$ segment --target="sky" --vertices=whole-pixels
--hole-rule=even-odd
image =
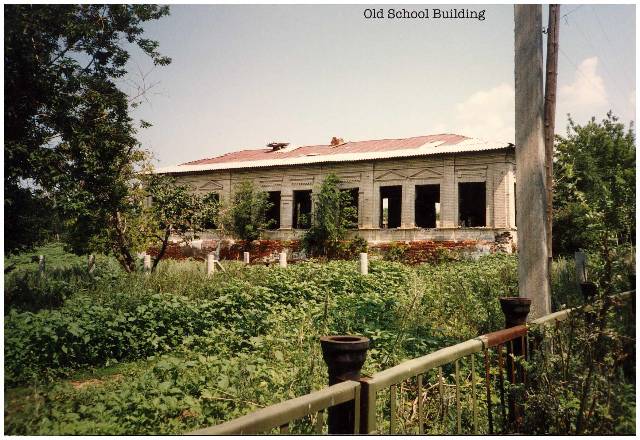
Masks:
[[[454,133],[491,140],[514,142],[514,26],[512,5],[474,5],[393,5],[171,5],[171,15],[145,25],[145,36],[159,41],[161,53],[172,58],[170,66],[154,68],[147,58],[135,50],[130,62],[131,81],[153,85],[133,117],[151,122],[153,127],[138,132],[143,146],[152,151],[157,166],[167,166],[247,148],[260,148],[273,141],[302,145],[328,144],[334,135],[348,141],[407,137],[440,133]],[[626,124],[635,119],[635,5],[572,5],[561,6],[560,44],[556,133],[566,135],[567,112],[580,124],[594,116],[601,120],[610,108]],[[434,9],[449,10],[455,7],[484,12],[485,19],[433,19]],[[388,8],[412,10],[430,9],[430,19],[388,19]],[[384,19],[364,18],[367,8],[383,9]],[[543,4],[543,27],[547,22],[547,7]]]

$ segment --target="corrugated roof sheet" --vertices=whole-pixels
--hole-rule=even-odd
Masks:
[[[458,153],[509,148],[514,145],[506,142],[489,142],[454,134],[437,134],[401,139],[390,139],[346,142],[337,146],[323,145],[288,147],[274,152],[269,148],[246,150],[228,153],[217,157],[202,159],[170,167],[159,168],[155,173],[175,173],[201,171],[308,164],[368,160],[450,153]]]

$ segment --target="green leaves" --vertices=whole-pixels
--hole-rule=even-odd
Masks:
[[[625,131],[624,125],[610,112],[600,123],[596,122],[594,117],[585,125],[577,125],[569,118],[568,133],[566,137],[556,136],[554,163],[554,214],[553,237],[555,254],[571,254],[580,249],[599,250],[604,236],[611,236],[618,244],[634,242],[635,233],[635,133],[632,127]]]
[[[247,180],[239,183],[235,188],[232,198],[232,201],[221,206],[219,213],[220,225],[238,239],[249,242],[260,238],[261,230],[271,227],[271,221],[267,220],[267,211],[271,208],[272,204],[268,199],[268,194],[256,187],[253,181]]]
[[[144,90],[131,97],[116,85],[127,74],[126,65],[129,59],[127,41],[139,47],[158,65],[167,65],[171,60],[159,54],[157,42],[143,38],[143,23],[166,16],[169,11],[166,6],[146,5],[25,5],[5,7],[5,133],[5,222],[10,232],[6,249],[10,252],[37,244],[46,234],[61,236],[75,252],[112,251],[119,232],[117,252],[123,254],[123,266],[130,268],[132,261],[118,216],[135,210],[135,189],[136,173],[146,166],[147,155],[136,139],[136,128],[129,114],[129,108],[143,98]],[[55,218],[54,225],[43,224],[41,218]]]
[[[357,206],[357,192],[354,196],[351,190],[341,190],[338,186],[340,182],[336,174],[328,174],[322,183],[319,190],[313,194],[314,200],[312,216],[313,220],[309,229],[303,237],[303,245],[307,251],[314,255],[332,256],[338,252],[340,241],[344,240],[348,229],[357,226],[358,217]]]

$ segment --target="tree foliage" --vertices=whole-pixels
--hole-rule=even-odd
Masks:
[[[204,229],[207,222],[216,217],[218,206],[217,199],[211,197],[211,194],[201,195],[193,193],[188,185],[179,185],[174,178],[160,175],[152,175],[147,186],[152,202],[145,212],[148,219],[147,243],[159,245],[159,251],[153,263],[152,270],[155,270],[159,262],[163,257],[172,235],[187,241],[193,238],[196,234]]]
[[[234,237],[248,242],[259,239],[261,235],[261,230],[266,229],[271,225],[272,221],[267,219],[267,213],[273,204],[268,199],[268,194],[256,187],[252,181],[243,181],[237,185],[233,194],[231,201],[226,203],[219,213],[220,221],[223,230],[230,232]]]
[[[127,74],[126,66],[129,56],[127,45],[136,45],[158,65],[167,65],[171,60],[157,53],[158,43],[143,37],[142,23],[168,15],[168,7],[147,5],[5,5],[5,181],[5,223],[9,229],[19,231],[4,249],[9,252],[31,246],[41,238],[40,231],[25,228],[37,222],[42,212],[30,209],[37,203],[50,206],[62,216],[71,248],[80,253],[105,244],[105,236],[119,237],[110,246],[120,253],[125,240],[120,236],[124,225],[120,224],[122,213],[132,209],[131,182],[148,157],[135,138],[136,126],[129,116],[130,106],[137,104],[136,97],[130,97],[117,86]]]
[[[554,215],[553,234],[554,254],[570,254],[579,249],[594,249],[602,246],[603,240],[610,241],[614,244],[635,243],[635,135],[633,127],[626,129],[611,112],[599,123],[593,118],[586,124],[581,126],[569,118],[568,133],[566,137],[557,136],[554,161]]]
[[[351,194],[347,191],[343,191],[338,187],[339,179],[335,174],[329,174],[325,178],[318,192],[314,194],[314,208],[312,214],[312,225],[303,237],[303,245],[311,254],[329,256],[337,250],[339,242],[345,239],[347,231],[357,223],[357,210],[354,206]]]

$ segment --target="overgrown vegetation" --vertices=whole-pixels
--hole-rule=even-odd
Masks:
[[[319,351],[318,336],[328,333],[356,333],[371,337],[373,346],[364,370],[371,373],[499,325],[500,317],[494,301],[486,303],[487,297],[515,291],[515,261],[509,256],[493,256],[478,262],[461,262],[457,269],[443,266],[414,269],[398,263],[373,261],[368,276],[358,276],[355,262],[305,263],[284,269],[228,264],[226,273],[217,274],[215,282],[206,277],[201,263],[163,261],[154,275],[124,274],[113,260],[107,267],[101,258],[92,279],[85,271],[85,261],[59,272],[53,270],[44,276],[42,290],[53,290],[56,283],[68,280],[68,295],[53,308],[42,302],[43,310],[24,311],[20,303],[9,304],[5,318],[5,384],[11,388],[19,384],[25,398],[7,408],[6,433],[174,433],[227,420],[256,408],[318,389],[326,385],[326,369]],[[126,369],[126,380],[110,380],[99,375],[99,385],[75,390],[65,379],[95,368]],[[459,315],[466,302],[483,305],[484,312]],[[8,276],[7,288],[14,285],[29,269],[17,269]],[[505,264],[512,275],[505,278]]]
[[[554,211],[553,240],[554,254],[572,255],[576,250],[583,249],[599,252],[606,241],[610,247],[626,244],[635,244],[635,191],[636,187],[635,134],[633,127],[627,128],[610,112],[599,124],[593,117],[586,125],[579,125],[569,119],[567,137],[558,136],[555,144],[554,185]]]
[[[339,188],[339,178],[334,174],[328,174],[323,181],[318,191],[313,194],[314,200],[311,226],[302,238],[303,246],[311,255],[334,256],[345,250],[345,246],[341,249],[341,243],[345,241],[347,231],[357,225],[357,206],[354,206],[354,201],[350,192]],[[359,247],[355,243],[353,247]]]
[[[633,300],[601,295],[591,304],[572,314],[561,325],[554,328],[539,328],[531,337],[540,342],[526,366],[530,386],[525,389],[526,395],[524,409],[524,431],[530,434],[587,435],[631,434],[635,432],[635,310]]]
[[[17,266],[6,278],[5,297],[17,298],[28,293],[45,297],[62,291],[54,305],[41,300],[39,310],[24,305],[33,301],[10,301],[5,310],[5,433],[91,434],[177,433],[231,419],[261,407],[325,387],[327,378],[318,343],[319,335],[352,333],[368,336],[373,342],[364,371],[367,375],[435,350],[502,327],[504,321],[496,297],[516,294],[516,258],[508,255],[493,255],[474,260],[449,261],[445,264],[411,266],[379,260],[371,262],[369,276],[360,276],[353,261],[298,264],[285,269],[226,263],[227,272],[216,274],[215,281],[205,276],[202,262],[161,261],[155,274],[124,273],[113,259],[99,257],[95,272],[88,275],[83,258],[59,268],[50,260],[45,276],[35,275],[37,264],[20,257],[6,262]],[[573,267],[566,264],[553,282],[559,287],[570,281]],[[312,427],[298,426],[303,431]]]
[[[267,229],[271,226],[271,221],[267,219],[267,213],[272,204],[269,202],[267,193],[261,190],[251,181],[246,180],[241,182],[236,186],[231,200],[222,206],[219,218],[219,223],[223,226],[223,230],[229,233],[235,238],[249,242],[259,239],[261,235],[261,230]]]

